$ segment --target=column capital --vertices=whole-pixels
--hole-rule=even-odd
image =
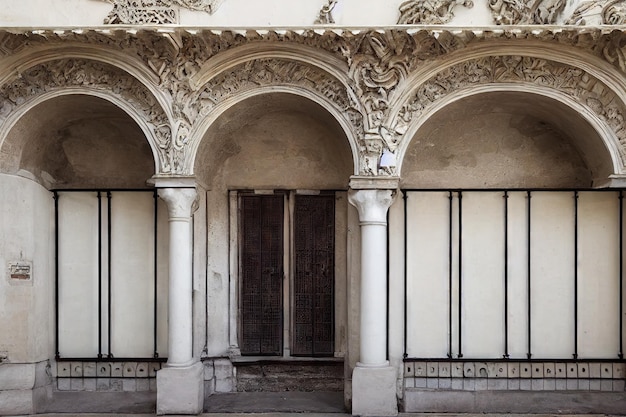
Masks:
[[[348,197],[350,203],[357,208],[361,225],[374,224],[387,225],[387,211],[392,204],[397,193],[396,190],[386,189],[360,189],[358,190],[349,190]]]
[[[354,190],[365,190],[380,189],[395,190],[399,188],[400,181],[400,177],[374,176],[352,176],[349,183],[349,187]]]
[[[188,220],[197,207],[196,206],[197,193],[195,188],[160,188],[158,191],[158,196],[166,202],[168,209],[170,220],[175,219]]]

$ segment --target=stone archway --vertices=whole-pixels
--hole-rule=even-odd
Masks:
[[[402,133],[402,138],[412,138],[420,125],[447,104],[465,96],[492,91],[528,92],[552,98],[563,105],[570,108],[593,127],[609,156],[611,170],[603,170],[603,179],[606,183],[610,175],[620,175],[624,173],[624,154],[623,144],[626,140],[626,130],[624,125],[626,109],[618,94],[603,81],[580,68],[542,58],[523,56],[507,55],[505,56],[489,56],[462,61],[446,68],[427,79],[411,90],[412,94],[407,94],[408,100],[398,105],[390,124],[397,133]],[[403,140],[398,143],[398,156],[402,159],[410,142]]]
[[[314,62],[304,62],[290,59],[286,57],[265,57],[252,60],[235,60],[236,64],[231,67],[221,68],[221,72],[211,77],[198,75],[197,80],[205,82],[194,90],[182,111],[189,120],[191,127],[189,134],[190,149],[189,154],[189,163],[194,160],[203,137],[213,122],[232,106],[243,100],[262,94],[273,93],[286,93],[306,98],[324,108],[340,125],[351,149],[355,175],[360,172],[359,162],[363,149],[362,139],[363,125],[363,116],[358,107],[346,80],[342,80]]]
[[[182,159],[179,155],[184,150],[172,145],[170,121],[168,117],[151,91],[141,82],[123,70],[112,65],[85,59],[66,58],[46,62],[29,68],[0,87],[0,96],[2,100],[0,111],[0,141],[2,145],[12,129],[22,117],[36,106],[54,97],[73,94],[93,96],[103,98],[121,109],[135,121],[143,133],[151,149],[154,161],[155,172],[168,173],[180,170],[178,161]]]
[[[139,124],[123,109],[100,97],[70,90],[56,93],[54,97],[39,97],[42,101],[35,104],[12,125],[3,142],[0,164],[1,172],[30,177],[48,188],[145,188],[147,180],[154,175],[154,159],[151,149]]]
[[[599,134],[582,114],[553,98],[535,93],[510,90],[503,89],[490,89],[469,95],[463,91],[455,101],[448,101],[425,119],[413,133],[402,159],[402,184],[406,187],[429,188],[519,188],[526,187],[543,188],[547,187],[558,188],[602,186],[612,172],[611,158]]]

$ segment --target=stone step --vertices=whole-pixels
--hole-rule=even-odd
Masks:
[[[338,392],[343,391],[344,377],[344,369],[343,362],[331,361],[291,362],[269,361],[260,361],[256,362],[236,363],[237,391],[242,392],[272,392],[299,391],[303,392],[326,391]]]

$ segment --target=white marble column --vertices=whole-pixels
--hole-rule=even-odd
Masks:
[[[387,304],[386,296],[387,292],[387,278],[386,274],[387,252],[387,211],[393,201],[393,190],[352,190],[349,195],[350,202],[358,209],[361,233],[361,289],[360,300],[361,304],[360,315],[360,360],[357,366],[370,367],[380,367],[389,365],[386,356],[386,343],[387,331],[386,326]]]
[[[195,188],[165,188],[157,190],[159,197],[167,203],[169,218],[169,291],[168,316],[169,320],[168,347],[168,366],[188,366],[193,362],[192,341],[192,331],[193,327],[192,310],[192,228],[191,218],[193,205],[197,196]]]
[[[158,188],[158,195],[167,205],[169,217],[169,285],[168,308],[168,361],[166,367],[157,372],[157,414],[199,414],[202,410],[204,397],[202,364],[193,354],[193,323],[192,228],[192,215],[197,194],[195,188],[187,187]]]
[[[393,181],[374,181],[370,179],[352,179],[349,200],[358,210],[360,223],[361,239],[360,322],[360,357],[352,376],[352,414],[360,416],[397,416],[396,369],[389,365],[386,352],[387,338],[387,212],[392,203],[396,192],[389,186],[398,183]]]

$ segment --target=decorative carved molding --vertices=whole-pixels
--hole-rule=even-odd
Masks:
[[[225,72],[216,77],[198,91],[194,92],[182,105],[181,112],[192,123],[200,117],[204,117],[210,113],[217,104],[237,94],[268,86],[295,86],[311,90],[331,101],[338,109],[348,114],[355,131],[362,131],[362,116],[355,108],[354,102],[345,86],[338,80],[316,67],[299,62],[280,59],[258,59],[244,63]]]
[[[454,16],[454,9],[460,5],[471,9],[474,5],[472,0],[409,0],[402,3],[399,8],[400,16],[398,20],[398,24],[444,24],[449,22]]]
[[[113,4],[113,8],[105,20],[104,24],[174,24],[179,23],[179,18],[178,9],[182,7],[190,10],[201,11],[212,13],[218,6],[221,0],[102,0]]]
[[[134,68],[143,84],[127,73],[111,65],[83,61],[88,75],[103,74],[106,81],[80,84],[84,87],[105,90],[121,97],[126,93],[140,104],[132,105],[144,112],[158,140],[161,175],[184,174],[190,171],[187,150],[194,124],[222,101],[240,92],[250,91],[261,86],[295,86],[325,97],[350,119],[360,147],[360,174],[372,176],[395,175],[395,166],[378,167],[382,153],[395,153],[411,121],[419,114],[421,101],[412,102],[399,114],[391,113],[391,109],[397,109],[401,94],[406,94],[406,79],[413,73],[450,52],[496,40],[507,41],[514,48],[515,40],[540,41],[557,49],[563,46],[581,51],[591,59],[599,58],[615,66],[622,74],[626,74],[626,35],[619,31],[607,33],[602,29],[545,31],[535,32],[504,29],[500,31],[434,31],[425,29],[412,32],[397,30],[352,32],[348,31],[287,31],[247,32],[201,30],[197,31],[178,30],[165,34],[149,31],[127,32],[123,30],[99,31],[42,31],[26,35],[0,31],[0,54],[5,80],[15,71],[17,62],[23,58],[27,62],[36,57],[30,51],[71,51],[83,50],[104,57],[111,52],[111,62],[122,68]],[[321,49],[346,62],[348,85],[315,66],[286,59],[261,59],[236,66],[216,76],[205,86],[190,85],[190,80],[216,55],[236,47],[257,43],[288,43]],[[463,81],[471,74],[475,77],[486,72],[469,70],[474,63],[470,61],[466,69],[443,70],[447,75],[434,84],[425,83],[419,91],[425,103],[445,85],[444,92],[464,87]],[[8,98],[0,111],[5,116],[15,108],[17,98],[31,87],[26,81],[12,80],[0,90]],[[23,72],[63,72],[72,63],[66,59],[63,64],[37,66]],[[58,80],[50,75],[54,81],[47,82],[44,89],[35,81],[35,92],[79,82]],[[566,65],[540,64],[551,71],[543,77],[558,80],[555,68],[575,69]],[[111,87],[123,83],[131,83],[130,92],[123,93]],[[152,83],[162,106],[153,103],[155,99],[145,85]],[[535,64],[520,64],[527,75]],[[150,102],[141,101],[135,97],[150,96]],[[532,82],[526,79],[509,78],[514,82]],[[490,63],[506,67],[504,60]],[[619,120],[623,111],[612,111]],[[22,56],[17,61],[10,55]],[[555,84],[554,89],[563,89]]]
[[[388,31],[383,33],[369,32],[362,36],[359,46],[351,57],[350,76],[354,81],[356,95],[366,116],[364,122],[364,134],[360,156],[361,175],[396,175],[396,167],[379,167],[378,163],[384,151],[395,152],[402,134],[389,121],[390,102],[392,103],[403,82],[411,71],[423,61],[437,57],[446,52],[447,48],[454,49],[460,46],[448,36],[441,36],[441,42],[431,34],[423,31],[411,36],[401,31]]]
[[[489,6],[496,24],[510,25],[519,24],[552,24],[556,23],[556,19],[566,6],[566,0],[489,0]]]
[[[4,122],[9,115],[20,105],[44,93],[69,87],[83,87],[90,90],[102,91],[127,103],[141,113],[151,128],[157,141],[160,163],[162,173],[182,174],[184,170],[182,163],[186,149],[175,142],[172,144],[170,124],[166,115],[162,110],[149,90],[132,76],[116,67],[106,64],[93,61],[78,59],[64,59],[49,62],[32,67],[21,73],[17,77],[0,88],[0,123]]]
[[[317,24],[334,24],[335,21],[332,15],[332,12],[336,5],[339,0],[326,0],[326,2],[321,8],[318,16],[314,23]]]
[[[589,25],[593,24],[616,25],[622,25],[626,23],[626,0],[611,0],[607,2],[596,0],[586,0],[581,2],[565,24],[572,25]]]
[[[612,25],[622,25],[626,23],[626,1],[622,0],[612,0],[607,3],[602,10],[603,24]]]
[[[445,69],[421,85],[408,103],[404,105],[396,120],[397,128],[405,130],[408,124],[417,118],[436,103],[448,95],[461,89],[489,83],[528,83],[557,90],[568,95],[573,100],[588,107],[614,131],[621,145],[620,150],[622,161],[626,162],[626,108],[623,101],[615,94],[613,90],[596,78],[579,68],[539,58],[523,56],[492,56],[467,61]]]

